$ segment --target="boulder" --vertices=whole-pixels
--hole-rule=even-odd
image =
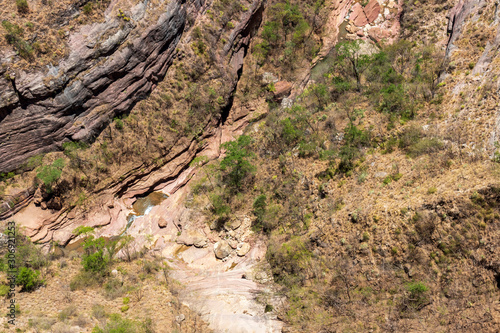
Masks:
[[[225,258],[230,254],[232,250],[230,246],[227,241],[223,240],[222,240],[214,244],[214,251],[216,258],[220,259],[224,259]]]
[[[292,87],[292,83],[285,81],[280,81],[276,83],[275,86],[274,96],[276,100],[280,100],[289,95],[291,91]]]
[[[241,257],[246,255],[250,250],[251,247],[250,246],[248,243],[244,243],[240,245],[238,250],[237,251],[237,255]]]
[[[349,18],[356,26],[360,27],[365,25],[368,24],[368,20],[363,9],[363,8],[360,3],[356,3],[351,9],[352,11]]]
[[[34,204],[38,206],[42,203],[43,199],[43,195],[41,187],[38,187],[34,194],[33,200]]]
[[[391,34],[392,35],[390,30],[382,29],[378,27],[372,27],[368,32],[369,37],[376,42],[379,42],[385,39],[387,39],[391,38]]]
[[[267,84],[274,83],[278,82],[279,80],[274,74],[269,72],[265,72],[262,76],[262,79],[263,83],[267,85]]]
[[[165,218],[161,217],[160,217],[158,221],[158,225],[160,228],[164,228],[168,225],[168,221]]]
[[[205,236],[199,232],[195,230],[187,230],[181,234],[177,239],[176,241],[178,244],[182,244],[188,246],[193,246],[193,245],[198,248],[206,247],[207,245],[207,240]]]
[[[47,204],[47,208],[55,210],[60,210],[62,207],[62,201],[60,197],[53,197],[53,198],[49,200]]]
[[[183,321],[185,320],[185,316],[184,314],[180,314],[180,315],[175,317],[176,322],[179,324]]]
[[[375,21],[380,13],[381,9],[381,7],[377,0],[371,0],[364,8],[364,13],[367,19],[368,23],[371,23]]]
[[[373,175],[377,178],[384,178],[388,176],[388,173],[386,172],[377,172]]]
[[[67,214],[67,218],[70,219],[75,219],[76,217],[76,210],[74,209],[72,210]]]
[[[239,228],[241,226],[242,222],[240,218],[234,218],[229,221],[230,222],[225,223],[224,227],[227,231],[231,230],[235,230]]]

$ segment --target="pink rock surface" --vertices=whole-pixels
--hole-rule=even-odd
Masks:
[[[274,95],[276,99],[281,99],[287,96],[290,92],[292,88],[292,83],[285,81],[280,81],[275,84],[275,90]]]
[[[364,8],[364,14],[365,14],[369,24],[375,21],[379,14],[381,10],[381,7],[377,0],[371,0]]]
[[[380,41],[389,39],[391,36],[392,35],[390,30],[386,30],[378,27],[372,27],[368,32],[369,37],[373,40],[377,42],[381,42]]]
[[[368,20],[363,9],[363,8],[360,3],[356,3],[352,8],[352,13],[351,11],[350,19],[356,26],[360,27],[365,25],[368,24]]]

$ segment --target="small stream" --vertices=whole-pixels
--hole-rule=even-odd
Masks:
[[[127,223],[125,231],[122,233],[125,233],[129,228],[135,220],[136,218],[144,216],[150,213],[153,207],[158,205],[169,197],[161,191],[155,191],[144,197],[139,198],[134,202],[132,206],[133,210],[127,217]]]

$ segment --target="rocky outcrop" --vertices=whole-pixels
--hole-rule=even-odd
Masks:
[[[368,23],[370,23],[374,22],[380,13],[381,11],[381,7],[377,0],[372,0],[365,6],[364,10]]]
[[[451,53],[455,48],[454,43],[459,37],[462,31],[465,22],[468,16],[475,10],[481,7],[485,4],[485,0],[461,0],[449,11],[448,18],[447,31],[449,34],[449,38],[446,50],[446,57],[449,57]]]
[[[315,64],[328,56],[340,38],[355,39],[370,39],[376,42],[384,41],[390,43],[396,40],[400,30],[400,21],[403,10],[403,0],[372,0],[364,7],[358,2],[351,0],[332,1],[327,10],[329,13],[324,29],[324,35],[322,39],[323,44],[318,56],[312,63]],[[303,88],[304,84],[299,87]]]
[[[363,26],[369,23],[363,8],[360,3],[357,3],[351,8],[352,12],[350,16],[350,19],[354,24],[355,25],[359,27]]]
[[[381,10],[381,7],[377,0],[372,0],[364,7],[359,3],[354,4],[351,10],[351,14],[349,18],[356,26],[361,27],[367,24],[373,23],[378,16]]]
[[[115,117],[130,110],[137,101],[144,98],[164,76],[175,55],[175,48],[188,24],[188,17],[194,18],[202,6],[204,1],[194,0],[189,1],[175,0],[155,5],[148,1],[140,2],[128,11],[124,11],[124,17],[117,17],[112,3],[108,11],[104,22],[81,27],[79,31],[69,38],[70,55],[58,64],[44,70],[29,72],[21,70],[8,70],[0,73],[0,156],[0,172],[12,170],[17,167],[30,156],[58,149],[64,141],[71,140],[90,141]],[[153,16],[158,12],[162,13],[157,18]]]
[[[135,197],[144,195],[152,191],[162,190],[168,196],[169,214],[163,214],[157,218],[156,226],[166,232],[171,228],[180,228],[184,218],[175,207],[182,204],[179,196],[174,195],[189,181],[196,169],[188,165],[201,152],[210,159],[220,157],[220,144],[233,138],[234,133],[240,133],[244,125],[248,123],[249,110],[240,109],[237,116],[228,113],[224,122],[215,118],[206,123],[201,138],[181,138],[163,157],[165,163],[159,166],[154,164],[148,166],[144,165],[125,174],[116,182],[106,184],[94,189],[96,196],[92,210],[88,211],[77,208],[70,212],[64,209],[58,212],[42,213],[42,209],[31,204],[18,220],[27,225],[26,233],[40,243],[47,243],[54,240],[66,245],[74,236],[71,231],[79,225],[100,226],[111,226],[107,231],[111,236],[121,232],[125,226],[128,209]],[[262,20],[263,0],[255,0],[247,11],[242,13],[238,23],[231,33],[231,37],[217,55],[216,64],[224,75],[229,95],[224,97],[230,109],[230,96],[236,87],[243,64],[243,60],[251,38]],[[190,44],[190,35],[186,33],[179,45]],[[204,246],[203,242],[197,242],[197,246]],[[203,141],[205,145],[200,145],[198,141]],[[179,10],[184,9],[181,4]],[[43,220],[37,216],[44,216]]]
[[[285,81],[280,81],[276,83],[275,84],[274,98],[279,101],[283,99],[285,97],[289,95],[292,89],[292,83]]]

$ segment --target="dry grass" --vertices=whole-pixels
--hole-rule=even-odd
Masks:
[[[96,286],[88,289],[69,292],[72,300],[69,305],[65,300],[68,284],[81,268],[80,258],[76,257],[72,260],[63,258],[52,261],[52,266],[58,266],[61,260],[67,260],[68,264],[63,271],[54,269],[52,275],[46,276],[47,286],[31,293],[16,293],[16,300],[21,306],[21,312],[16,321],[16,328],[24,329],[33,328],[38,332],[69,332],[69,326],[80,326],[79,332],[91,332],[95,325],[102,325],[112,313],[120,314],[125,318],[141,321],[151,317],[158,332],[170,331],[175,329],[175,317],[180,311],[187,317],[182,327],[184,332],[210,332],[199,317],[182,305],[179,309],[171,304],[178,304],[179,302],[166,287],[161,279],[157,279],[154,272],[144,274],[143,279],[138,283],[130,278],[144,272],[143,261],[139,260],[131,263],[121,262],[116,264],[120,272],[118,278],[128,287],[141,288],[144,296],[139,299],[133,297],[133,291],[125,292],[115,299],[106,298],[107,291],[101,286]],[[129,310],[122,314],[120,310],[123,305],[123,297],[130,297]],[[1,322],[6,322],[6,316]]]
[[[25,40],[29,42],[33,49],[33,59],[24,59],[20,58],[11,65],[11,69],[21,68],[25,69],[44,66],[48,64],[57,64],[57,62],[68,54],[67,43],[67,38],[68,34],[78,29],[78,26],[95,22],[102,20],[104,11],[110,1],[92,1],[92,9],[88,14],[84,14],[82,8],[80,8],[80,14],[74,17],[69,10],[74,1],[67,0],[55,1],[51,0],[33,1],[28,1],[29,9],[28,13],[19,13],[16,5],[16,1],[6,0],[0,0],[0,17],[4,20],[8,20],[10,23],[18,25],[24,31],[21,36]],[[13,50],[12,46],[8,44],[5,35],[7,31],[0,25],[0,50]]]

